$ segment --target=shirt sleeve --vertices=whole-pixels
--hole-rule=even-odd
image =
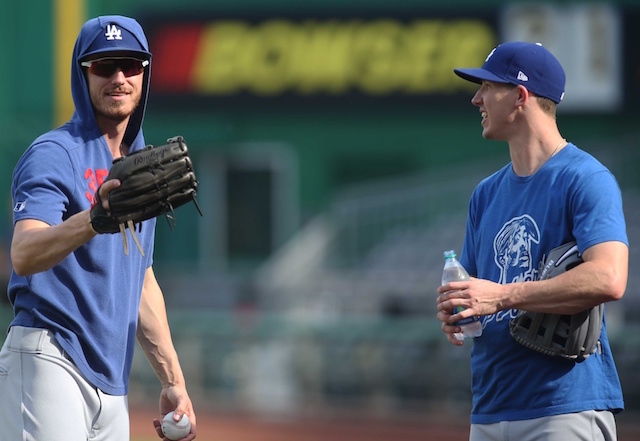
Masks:
[[[75,173],[67,152],[60,146],[54,143],[48,142],[40,144],[32,145],[22,156],[14,170],[12,187],[13,211],[13,218],[14,224],[20,220],[27,219],[39,220],[51,225],[59,224],[64,220],[70,200],[75,190],[73,185]]]
[[[618,241],[629,245],[626,230],[626,225],[624,216],[621,191],[615,178],[609,171],[604,170],[595,173],[585,179],[574,195],[571,202],[573,209],[573,233],[581,252],[596,244],[609,241]]]

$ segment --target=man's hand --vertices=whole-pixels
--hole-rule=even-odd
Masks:
[[[120,186],[121,184],[120,180],[116,179],[111,179],[104,182],[98,189],[99,195],[96,199],[102,202],[102,206],[106,212],[109,212],[109,202],[108,193],[114,189]]]
[[[437,299],[438,307],[438,311],[442,310],[452,312],[454,307],[462,307],[466,309],[460,313],[452,315],[450,321],[455,322],[464,318],[474,316],[481,316],[493,314],[504,309],[510,286],[472,277],[469,281],[450,282],[450,283],[440,286],[437,291],[439,295]]]
[[[169,386],[162,389],[160,400],[160,412],[162,417],[173,410],[175,413],[174,417],[180,419],[184,413],[187,415],[191,423],[191,430],[189,434],[180,441],[190,441],[196,438],[196,418],[191,401],[185,388],[180,386]],[[157,418],[153,420],[153,424],[159,437],[166,441],[161,427],[162,423],[162,418]]]
[[[490,315],[504,309],[504,300],[507,294],[508,286],[481,279],[473,278],[468,281],[452,282],[439,287],[437,291],[439,295],[437,299],[437,319],[442,322],[442,329],[450,343],[460,346],[464,343],[456,339],[454,334],[462,331],[455,323],[467,317]],[[461,307],[466,308],[458,313],[454,314],[454,307]]]

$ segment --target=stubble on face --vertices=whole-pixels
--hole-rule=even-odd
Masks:
[[[137,78],[129,77],[122,83],[117,83],[99,78],[91,78],[91,74],[88,82],[91,101],[97,119],[103,119],[118,123],[124,121],[131,116],[139,104],[141,98],[142,80],[142,74]]]

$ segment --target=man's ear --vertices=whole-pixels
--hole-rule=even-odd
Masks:
[[[526,104],[530,96],[530,93],[527,88],[521,85],[519,85],[515,88],[517,89],[516,106],[516,107],[520,107]]]

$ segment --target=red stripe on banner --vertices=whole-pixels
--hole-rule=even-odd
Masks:
[[[200,45],[203,26],[198,24],[185,24],[183,25],[167,25],[156,30],[151,40],[151,50],[153,54],[153,67],[151,79],[152,90],[167,92],[188,92],[192,90],[192,74],[197,53]]]

